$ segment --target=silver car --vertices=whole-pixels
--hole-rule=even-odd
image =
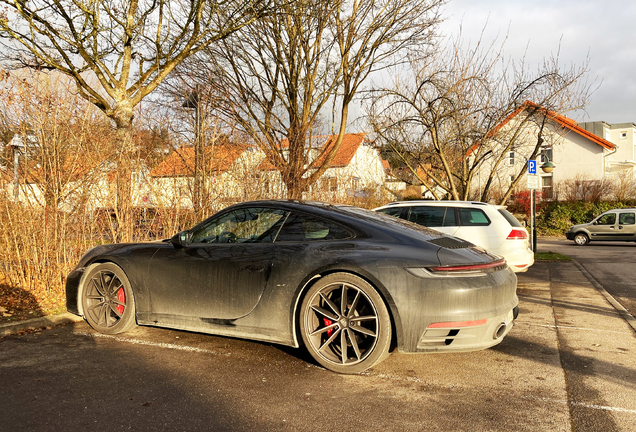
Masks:
[[[578,245],[585,245],[592,241],[636,241],[636,209],[632,208],[625,208],[610,210],[602,214],[589,223],[571,226],[566,234],[567,240],[572,240]]]

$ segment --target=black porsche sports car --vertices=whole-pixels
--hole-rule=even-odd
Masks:
[[[192,228],[160,242],[102,245],[88,251],[67,279],[67,310],[84,317],[96,331],[112,334],[129,330],[137,324],[187,330],[273,342],[296,347],[304,345],[319,364],[339,373],[357,373],[372,366],[387,356],[392,345],[405,352],[469,351],[486,348],[499,343],[511,328],[517,313],[516,277],[503,259],[467,242],[396,218],[354,207],[288,200],[247,202],[227,208]]]

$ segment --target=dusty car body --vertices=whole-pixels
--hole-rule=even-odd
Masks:
[[[191,229],[161,242],[118,244],[99,246],[88,251],[67,278],[67,310],[84,317],[97,331],[108,333],[126,331],[136,324],[186,330],[272,342],[297,347],[305,345],[317,362],[336,372],[357,373],[382,360],[393,346],[404,352],[470,351],[486,348],[499,343],[510,330],[518,312],[515,275],[501,258],[464,241],[384,215],[353,207],[293,201],[256,201],[229,207]]]

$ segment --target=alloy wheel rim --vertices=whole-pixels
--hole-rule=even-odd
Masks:
[[[377,343],[379,323],[377,310],[368,295],[362,290],[354,285],[345,283],[336,283],[326,286],[313,295],[309,303],[305,323],[308,341],[322,359],[335,365],[353,365],[364,361],[373,351]]]
[[[122,281],[112,271],[100,271],[93,276],[87,285],[86,306],[86,312],[97,325],[106,328],[114,327],[120,320],[126,308],[126,300],[124,288]]]

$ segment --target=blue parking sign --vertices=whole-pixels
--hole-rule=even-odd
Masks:
[[[537,161],[535,160],[529,160],[528,163],[528,173],[531,174],[536,174],[537,172]]]

